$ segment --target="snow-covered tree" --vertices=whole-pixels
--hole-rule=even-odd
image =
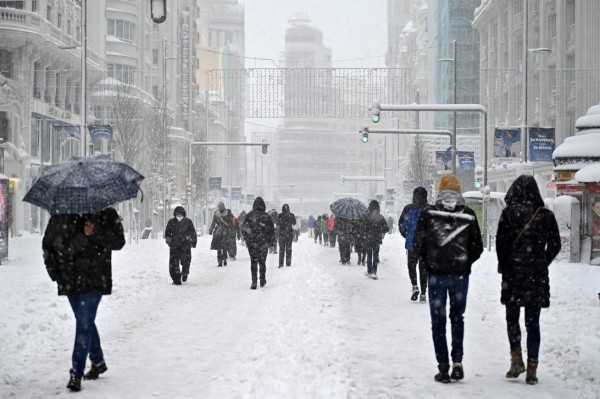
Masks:
[[[412,183],[411,193],[414,188],[419,186],[427,188],[434,182],[435,164],[433,157],[433,153],[425,146],[425,142],[416,134],[407,160],[406,177],[407,180]]]
[[[109,105],[110,111],[110,118],[114,131],[114,146],[121,161],[135,168],[141,166],[141,157],[143,153],[142,115],[142,104],[137,92],[137,88],[129,84],[121,83],[111,88],[114,93]]]

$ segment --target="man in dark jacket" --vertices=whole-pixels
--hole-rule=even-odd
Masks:
[[[464,378],[464,373],[462,364],[463,352],[464,323],[463,316],[466,309],[466,301],[472,264],[479,258],[483,250],[481,234],[475,213],[465,203],[458,178],[453,175],[445,175],[440,182],[435,207],[421,212],[414,237],[414,247],[418,254],[427,263],[429,278],[429,301],[432,324],[432,335],[439,373],[434,376],[435,381],[446,383]],[[450,367],[446,337],[446,304],[448,296],[450,300],[450,317],[452,333],[452,374],[448,374]]]
[[[384,217],[380,213],[379,201],[373,200],[369,203],[368,213],[365,217],[364,222],[364,232],[366,241],[367,263],[367,271],[365,275],[377,281],[377,267],[379,263],[379,251],[383,236],[385,233],[389,232],[389,227]]]
[[[548,267],[561,249],[561,241],[558,226],[553,212],[546,209],[534,176],[523,175],[518,177],[509,189],[505,197],[506,207],[501,213],[496,236],[496,249],[499,267],[502,277],[501,302],[506,308],[507,329],[511,352],[511,366],[506,378],[516,378],[526,370],[526,381],[529,385],[538,383],[537,371],[540,341],[540,326],[539,321],[541,310],[550,306],[550,288]],[[524,307],[527,336],[527,370],[523,362],[521,344],[520,307]]]
[[[230,212],[228,213],[223,202],[219,202],[217,209],[214,213],[211,225],[209,229],[209,234],[212,235],[211,246],[211,250],[217,250],[218,267],[227,266],[227,251],[229,249],[230,236],[230,232],[233,228],[233,218]]]
[[[121,220],[115,209],[109,208],[97,213],[80,216],[73,214],[51,215],[42,243],[45,265],[50,278],[58,284],[58,295],[66,295],[76,319],[76,330],[70,377],[67,388],[78,392],[81,388],[81,379],[95,379],[107,369],[95,320],[97,309],[103,295],[110,295],[112,291],[112,277],[111,254],[113,250],[119,250],[124,246],[125,242]],[[84,375],[85,365],[88,355],[91,362],[91,369]]]
[[[189,272],[191,261],[191,248],[195,248],[197,243],[197,234],[192,221],[186,217],[185,209],[181,206],[177,206],[174,211],[174,218],[170,219],[166,227],[164,236],[167,244],[170,248],[169,271],[174,285],[181,285],[182,282],[186,282]]]
[[[405,239],[405,248],[407,252],[407,258],[409,277],[412,284],[412,289],[411,300],[416,301],[418,297],[421,302],[426,302],[427,280],[427,273],[426,266],[413,247],[416,226],[422,211],[433,208],[427,202],[427,192],[425,188],[421,187],[416,187],[413,192],[413,199],[412,204],[409,204],[404,207],[398,223],[400,233]],[[421,289],[419,298],[419,288],[417,284],[417,272],[416,274],[417,263],[419,266],[419,270]]]
[[[273,222],[271,217],[266,211],[266,205],[261,197],[257,197],[253,204],[253,210],[248,213],[242,226],[242,233],[244,236],[251,260],[251,274],[252,280],[251,289],[257,289],[257,264],[260,268],[260,284],[262,288],[266,283],[266,260],[269,249],[273,251],[276,244]]]
[[[340,255],[340,263],[343,265],[350,265],[351,248],[353,237],[353,221],[339,216],[335,216],[335,222],[333,231],[336,235],[338,239],[338,247]],[[360,265],[360,259],[359,262]]]
[[[277,223],[279,231],[279,268],[282,268],[285,260],[286,266],[291,266],[292,254],[292,243],[294,236],[293,227],[296,223],[296,219],[294,214],[290,212],[289,204],[284,204],[282,207],[282,213],[279,214]]]

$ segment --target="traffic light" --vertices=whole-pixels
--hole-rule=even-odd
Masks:
[[[378,123],[380,120],[380,102],[378,101],[374,101],[372,104],[371,108],[372,116],[372,122],[374,123]]]
[[[186,182],[186,193],[189,197],[192,193],[192,185],[189,181],[187,184]]]
[[[362,135],[361,139],[363,143],[368,143],[369,137],[367,130],[366,132],[365,130],[362,134]]]
[[[262,143],[265,143],[261,146],[262,148],[262,154],[267,154],[268,152],[268,147],[267,142],[266,140],[262,140]]]
[[[480,190],[483,188],[483,175],[484,169],[480,166],[476,166],[474,170],[474,185],[475,189]]]
[[[164,22],[166,19],[167,8],[166,5],[167,0],[150,0],[151,8],[151,16],[153,21],[158,24]]]

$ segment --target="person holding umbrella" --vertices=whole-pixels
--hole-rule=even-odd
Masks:
[[[86,158],[73,158],[63,163],[46,168],[33,184],[23,201],[45,208],[51,215],[42,242],[44,261],[50,280],[57,282],[58,295],[67,297],[76,320],[76,331],[67,388],[74,391],[80,391],[82,378],[93,380],[108,370],[95,321],[99,304],[103,296],[112,294],[112,251],[120,249],[126,244],[120,216],[110,205],[136,196],[143,177],[129,166],[104,156]],[[88,355],[91,362],[91,369],[84,374]]]
[[[170,219],[166,226],[164,235],[167,244],[170,248],[169,271],[174,285],[180,285],[187,280],[190,268],[191,260],[191,248],[195,248],[197,243],[197,234],[192,221],[186,217],[185,209],[181,206],[177,206],[173,213],[174,217]]]

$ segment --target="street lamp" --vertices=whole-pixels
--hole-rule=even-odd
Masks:
[[[451,62],[453,65],[453,104],[457,104],[457,41],[453,39],[453,58],[449,59],[439,59],[438,62]],[[456,143],[457,121],[457,114],[455,110],[453,113],[453,135]],[[451,165],[452,173],[456,175],[456,151],[455,147],[452,156]],[[457,145],[454,143],[454,147]]]

